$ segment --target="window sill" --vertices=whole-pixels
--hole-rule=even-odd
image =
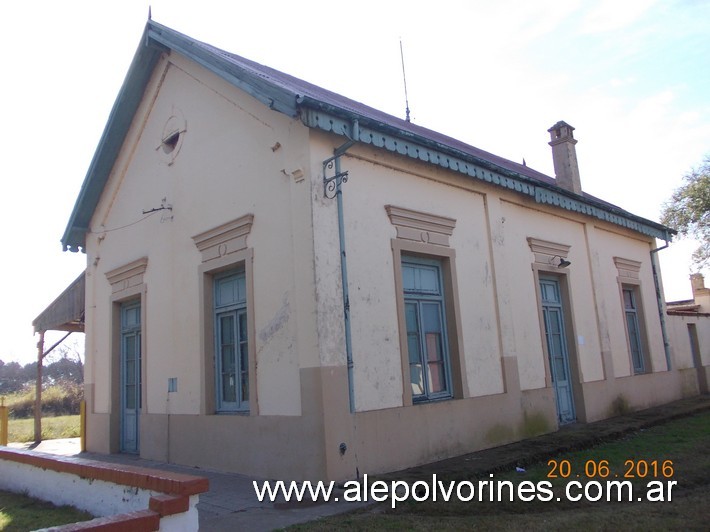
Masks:
[[[454,400],[453,396],[450,395],[448,396],[430,398],[412,399],[412,405],[428,404],[435,403],[444,402]]]

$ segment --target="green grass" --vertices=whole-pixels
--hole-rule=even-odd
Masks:
[[[80,415],[68,415],[70,416],[42,417],[42,439],[72,438],[80,436]],[[34,419],[10,419],[8,423],[8,442],[27,442],[34,441]]]
[[[79,406],[83,393],[79,385],[69,383],[63,383],[45,387],[42,392],[42,439],[72,438],[80,436]],[[23,391],[4,396],[4,402],[9,411],[8,442],[27,442],[34,441],[34,408],[35,392],[34,388],[28,388]]]
[[[509,472],[494,474],[494,480],[510,480],[516,485],[523,481],[551,481],[555,497],[552,501],[477,502],[461,502],[454,498],[448,502],[406,501],[391,510],[389,501],[349,514],[337,516],[298,526],[294,530],[522,530],[528,532],[538,530],[708,530],[707,508],[710,503],[710,411],[699,414],[642,430],[618,440],[591,448],[554,457],[556,464],[566,459],[571,466],[570,477],[550,479],[549,474],[555,472],[548,461],[528,467],[525,473]],[[656,478],[651,474],[632,480],[635,495],[645,494],[647,482],[657,480],[678,482],[672,493],[672,502],[574,502],[564,500],[564,488],[568,481],[576,480],[584,484],[589,481],[623,480],[630,467],[627,461],[637,464],[642,460],[650,463],[657,459],[659,468]],[[604,460],[609,467],[606,478],[586,478],[584,469],[587,462],[598,466]],[[659,465],[666,460],[672,460],[673,478],[664,478]],[[462,471],[454,480],[478,481]],[[408,479],[410,486],[414,480],[431,481],[430,471],[427,478]],[[555,500],[558,495],[563,499],[559,503]]]
[[[693,417],[685,418],[637,432],[618,440],[585,450],[568,453],[555,458],[557,467],[554,473],[559,473],[561,460],[567,460],[571,466],[573,478],[578,474],[585,478],[585,463],[590,462],[587,472],[592,473],[604,460],[609,469],[607,478],[617,475],[622,478],[643,460],[648,464],[656,462],[658,474],[662,475],[661,467],[663,462],[679,455],[693,454],[698,445],[710,442],[710,413],[704,413]],[[525,474],[525,480],[539,481],[548,479],[548,474],[552,472],[556,464],[545,462],[528,468]],[[496,478],[521,480],[520,475],[512,474],[497,475]]]
[[[11,532],[33,530],[93,519],[92,515],[69,506],[58,507],[50,503],[19,494],[0,491],[0,531]]]

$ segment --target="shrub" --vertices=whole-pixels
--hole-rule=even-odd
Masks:
[[[42,394],[42,416],[49,416],[74,415],[79,413],[80,403],[83,398],[83,387],[73,382],[67,381],[61,381],[52,385],[43,387]],[[24,390],[8,397],[9,414],[12,419],[30,418],[34,416],[35,396],[35,389],[27,386]]]

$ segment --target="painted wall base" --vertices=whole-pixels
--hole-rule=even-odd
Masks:
[[[346,369],[342,367],[301,369],[302,416],[185,415],[145,414],[141,416],[141,458],[240,473],[257,477],[287,480],[348,480],[365,473],[376,474],[399,470],[529,438],[559,429],[553,388],[520,390],[516,357],[503,357],[506,393],[355,413],[349,413]],[[698,395],[697,374],[693,368],[588,382],[581,385],[582,401],[577,407],[578,422],[591,422]],[[98,453],[117,447],[109,438],[110,415],[89,413],[87,448]]]

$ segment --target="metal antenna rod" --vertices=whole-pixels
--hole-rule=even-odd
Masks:
[[[400,40],[400,50],[402,66],[404,86],[405,96],[406,112],[406,116],[405,120],[410,123],[410,112],[408,100],[407,86],[406,79],[405,66],[403,54],[403,47],[401,37]]]

